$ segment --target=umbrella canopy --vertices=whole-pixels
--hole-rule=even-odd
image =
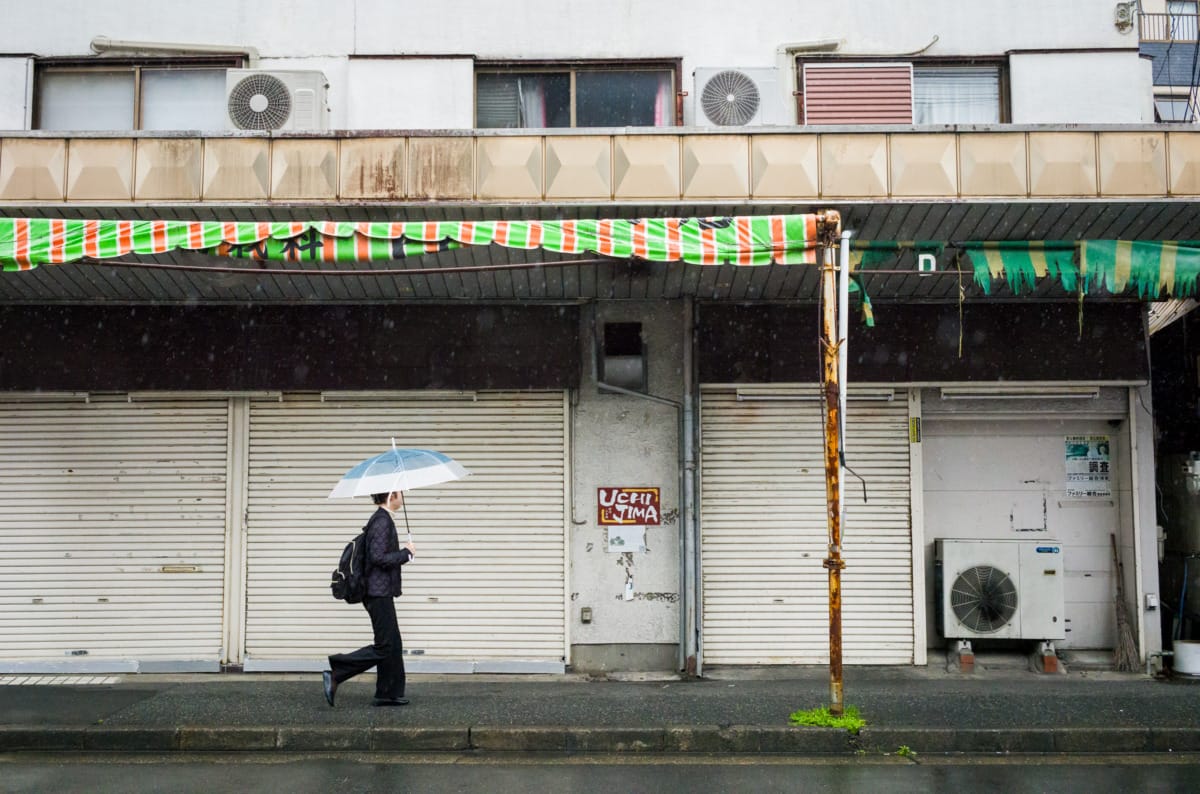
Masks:
[[[350,469],[334,487],[328,498],[340,498],[408,490],[458,480],[469,476],[470,472],[451,458],[437,451],[425,449],[393,448],[389,451],[367,459]]]

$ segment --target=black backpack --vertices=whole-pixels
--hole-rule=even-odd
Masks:
[[[332,573],[331,590],[334,598],[352,604],[361,603],[367,593],[367,534],[365,526],[363,531],[346,544],[340,558],[337,569]]]

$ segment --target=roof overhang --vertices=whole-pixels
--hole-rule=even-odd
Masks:
[[[289,137],[156,135],[54,137],[37,133],[0,139],[0,214],[11,217],[354,222],[695,217],[838,212],[857,241],[1173,240],[1200,237],[1200,134],[1161,127],[1007,128],[860,128],[681,131],[509,134],[463,133],[337,133]],[[812,267],[695,267],[681,263],[588,257],[588,263],[565,263],[580,257],[491,246],[444,251],[397,263],[369,263],[368,268],[405,272],[347,278],[327,273],[260,274],[240,263],[185,251],[133,259],[198,268],[194,270],[137,269],[101,264],[51,266],[0,278],[0,303],[27,303],[491,301],[694,298],[727,301],[815,300],[818,275]],[[874,301],[952,301],[982,297],[953,245],[943,248],[933,274],[918,273],[915,250],[903,250],[866,285]],[[1059,285],[1045,281],[1016,296],[1001,283],[988,299],[1070,300]]]

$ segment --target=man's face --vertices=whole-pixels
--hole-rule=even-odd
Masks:
[[[396,491],[389,494],[387,502],[387,508],[394,513],[396,510],[400,509],[403,504],[403,499],[402,492]]]

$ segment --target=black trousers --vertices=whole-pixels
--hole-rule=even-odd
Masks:
[[[373,597],[367,596],[363,602],[371,620],[374,637],[374,643],[349,653],[329,655],[330,667],[334,681],[340,683],[373,667],[377,669],[375,698],[387,699],[403,697],[405,693],[406,681],[401,634],[398,627],[393,597],[387,596]]]

